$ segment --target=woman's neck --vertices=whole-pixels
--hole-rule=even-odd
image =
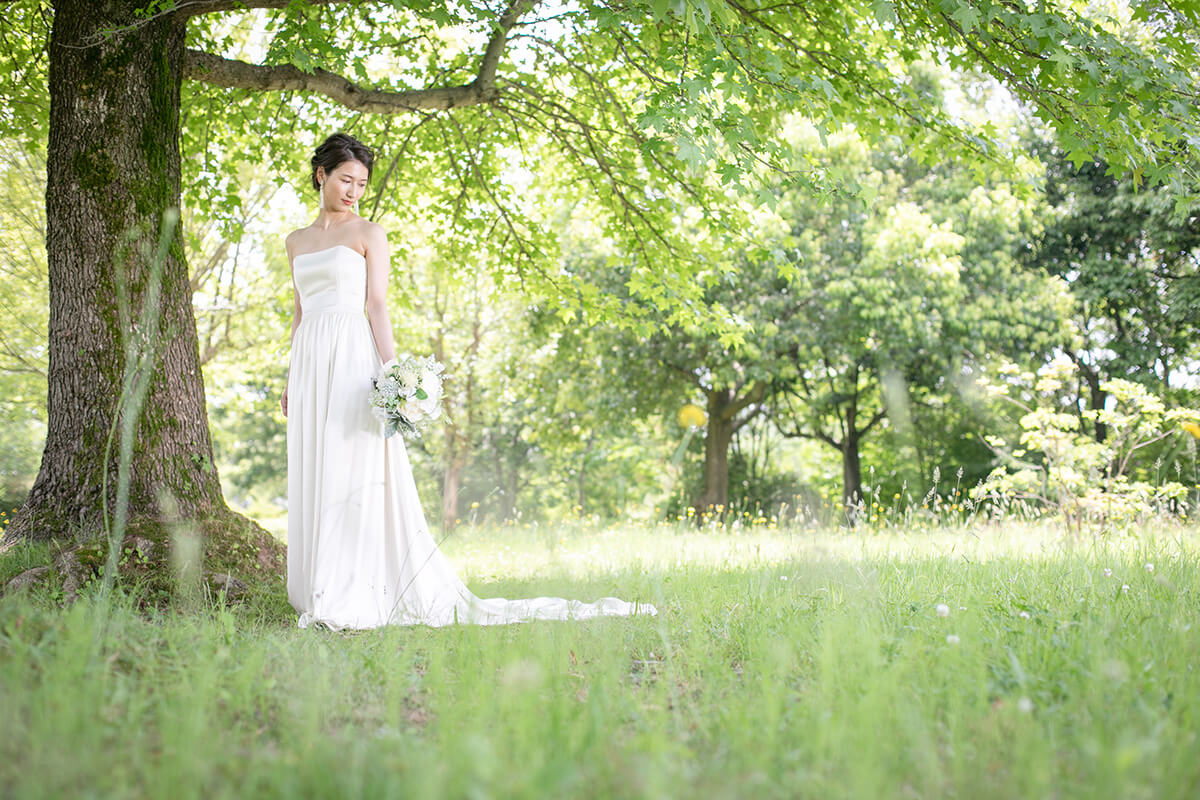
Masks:
[[[356,216],[353,211],[349,210],[343,211],[335,211],[322,207],[313,226],[321,229],[326,230],[349,221]]]

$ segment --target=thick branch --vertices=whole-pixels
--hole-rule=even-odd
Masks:
[[[534,7],[539,0],[513,0],[499,18],[480,62],[479,70],[474,80],[464,85],[418,89],[396,92],[361,87],[340,75],[319,68],[308,74],[289,64],[269,66],[251,64],[196,50],[186,51],[185,77],[224,87],[263,91],[302,91],[319,93],[351,109],[368,113],[392,114],[421,110],[444,110],[493,102],[498,94],[495,84],[496,72],[511,29],[522,15]],[[181,13],[200,13],[246,7],[268,8],[287,4],[273,0],[253,0],[243,3],[236,0],[205,0],[179,6]]]
[[[308,74],[289,64],[270,66],[255,65],[196,50],[187,50],[184,76],[214,85],[260,91],[302,91],[319,93],[349,108],[368,113],[391,114],[421,110],[442,110],[482,104],[493,100],[497,94],[493,85],[484,91],[475,81],[464,85],[393,92],[360,87],[342,76],[320,69]]]
[[[501,16],[488,43],[481,61],[477,77],[473,83],[478,85],[481,91],[494,92],[495,77],[500,58],[507,42],[509,32],[521,16],[536,6],[540,0],[512,0]]]
[[[739,397],[731,402],[722,409],[721,416],[723,420],[733,420],[737,413],[748,406],[755,403],[761,403],[765,397],[767,384],[757,380],[754,385],[748,393]]]

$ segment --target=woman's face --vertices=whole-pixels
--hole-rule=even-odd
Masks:
[[[348,160],[340,164],[327,174],[324,187],[324,205],[329,208],[342,211],[349,210],[365,191],[368,175],[367,167],[357,160]]]

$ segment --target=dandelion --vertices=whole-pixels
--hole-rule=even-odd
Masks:
[[[1017,703],[1017,709],[1023,713],[1029,713],[1033,711],[1034,705],[1031,699],[1026,696],[1022,696]]]
[[[1023,610],[1018,613],[1019,618],[1027,619],[1032,618],[1028,611]]]
[[[1144,565],[1144,569],[1148,572],[1154,572],[1154,564],[1151,562],[1149,562]]]
[[[950,609],[948,605],[944,604],[938,604],[935,609],[936,613],[938,617],[946,617],[950,614]]]
[[[1121,588],[1121,592],[1124,593],[1128,593],[1129,589],[1130,588],[1128,584],[1122,584]]]
[[[1103,576],[1106,577],[1111,577],[1112,575],[1112,570],[1109,568],[1105,568],[1103,571]]]
[[[946,641],[948,644],[955,645],[959,644],[960,640],[958,636],[954,634],[950,634],[946,636]]]

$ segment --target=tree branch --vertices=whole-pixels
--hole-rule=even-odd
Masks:
[[[733,400],[722,409],[721,416],[725,421],[733,420],[740,411],[750,405],[756,403],[761,403],[765,396],[767,387],[765,383],[761,381],[756,381],[749,392]]]
[[[321,69],[306,73],[291,64],[271,65],[256,65],[197,50],[186,50],[184,76],[214,85],[260,91],[303,91],[321,94],[351,109],[367,113],[392,114],[421,110],[444,110],[488,103],[496,99],[498,92],[495,82],[497,69],[511,29],[523,14],[535,7],[540,0],[512,0],[496,23],[481,60],[478,73],[470,83],[453,86],[416,89],[397,92],[361,87],[340,75]],[[198,0],[178,7],[179,12],[194,14],[243,8],[273,8],[288,5],[284,0]]]
[[[290,64],[272,66],[256,65],[224,58],[210,53],[188,49],[185,59],[185,77],[224,87],[263,91],[303,91],[321,94],[348,108],[368,113],[391,114],[422,110],[446,110],[490,102],[497,95],[493,85],[485,92],[474,80],[470,84],[394,92],[360,87],[342,76],[320,69],[308,74]]]
[[[284,8],[292,4],[295,0],[182,0],[174,8],[166,9],[161,13],[176,12],[183,16],[188,17],[225,11],[240,11],[254,9],[277,9]],[[349,2],[349,0],[306,0],[305,4],[310,6],[317,5]]]
[[[886,409],[880,409],[874,414],[869,422],[862,428],[858,432],[858,436],[863,436],[867,433],[879,422],[886,416]]]

